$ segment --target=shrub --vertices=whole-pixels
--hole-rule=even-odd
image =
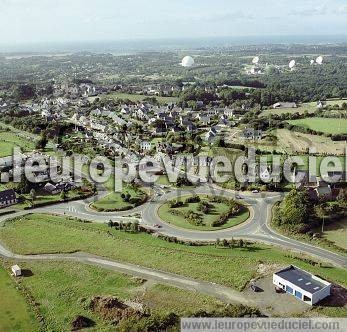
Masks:
[[[174,208],[178,208],[183,206],[184,205],[182,201],[174,200],[169,202],[169,207],[173,209]]]
[[[191,196],[193,197],[188,197],[185,201],[187,204],[192,203],[199,203],[201,200],[199,196]]]

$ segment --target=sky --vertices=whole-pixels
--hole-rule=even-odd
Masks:
[[[246,0],[240,1],[226,0],[57,0],[0,0],[0,43],[20,43],[70,41],[96,41],[142,39],[155,39],[242,36],[297,35],[347,35],[347,0],[316,1],[306,0]]]

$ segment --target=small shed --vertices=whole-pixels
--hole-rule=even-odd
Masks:
[[[17,265],[15,265],[11,267],[12,272],[15,277],[21,276],[22,272],[20,267]]]

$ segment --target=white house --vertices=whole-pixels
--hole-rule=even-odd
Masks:
[[[151,142],[146,141],[142,141],[140,144],[140,149],[146,151],[150,151],[152,149],[152,145]]]
[[[14,276],[16,277],[21,276],[22,272],[20,267],[17,265],[15,265],[11,267],[11,270]]]
[[[225,108],[224,111],[224,115],[225,115],[229,118],[234,116],[234,111],[233,109]]]
[[[241,138],[248,140],[261,140],[263,138],[263,134],[262,130],[255,130],[252,128],[248,128],[244,130],[241,135]]]
[[[273,283],[276,287],[276,288],[294,296],[298,299],[312,306],[330,295],[331,287],[330,283],[322,279],[296,267],[292,265],[280,271],[273,274]]]
[[[298,107],[296,103],[292,102],[277,102],[279,103],[275,103],[272,107],[274,109],[291,108],[296,108]]]
[[[205,134],[205,139],[208,143],[212,143],[215,139],[218,133],[218,129],[215,125],[214,127],[211,127],[209,131]]]

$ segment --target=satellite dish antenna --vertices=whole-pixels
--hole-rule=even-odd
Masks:
[[[193,58],[191,56],[187,56],[183,58],[181,64],[184,67],[191,67],[193,66],[195,62]]]
[[[324,57],[321,56],[317,57],[316,62],[319,66],[320,65],[323,63],[323,58]]]
[[[252,62],[255,66],[256,65],[259,63],[260,59],[257,55],[256,57],[253,58]]]
[[[289,64],[289,68],[292,70],[293,70],[296,64],[296,61],[295,60],[291,60]]]
[[[313,65],[315,62],[315,60],[310,60],[310,65]]]

